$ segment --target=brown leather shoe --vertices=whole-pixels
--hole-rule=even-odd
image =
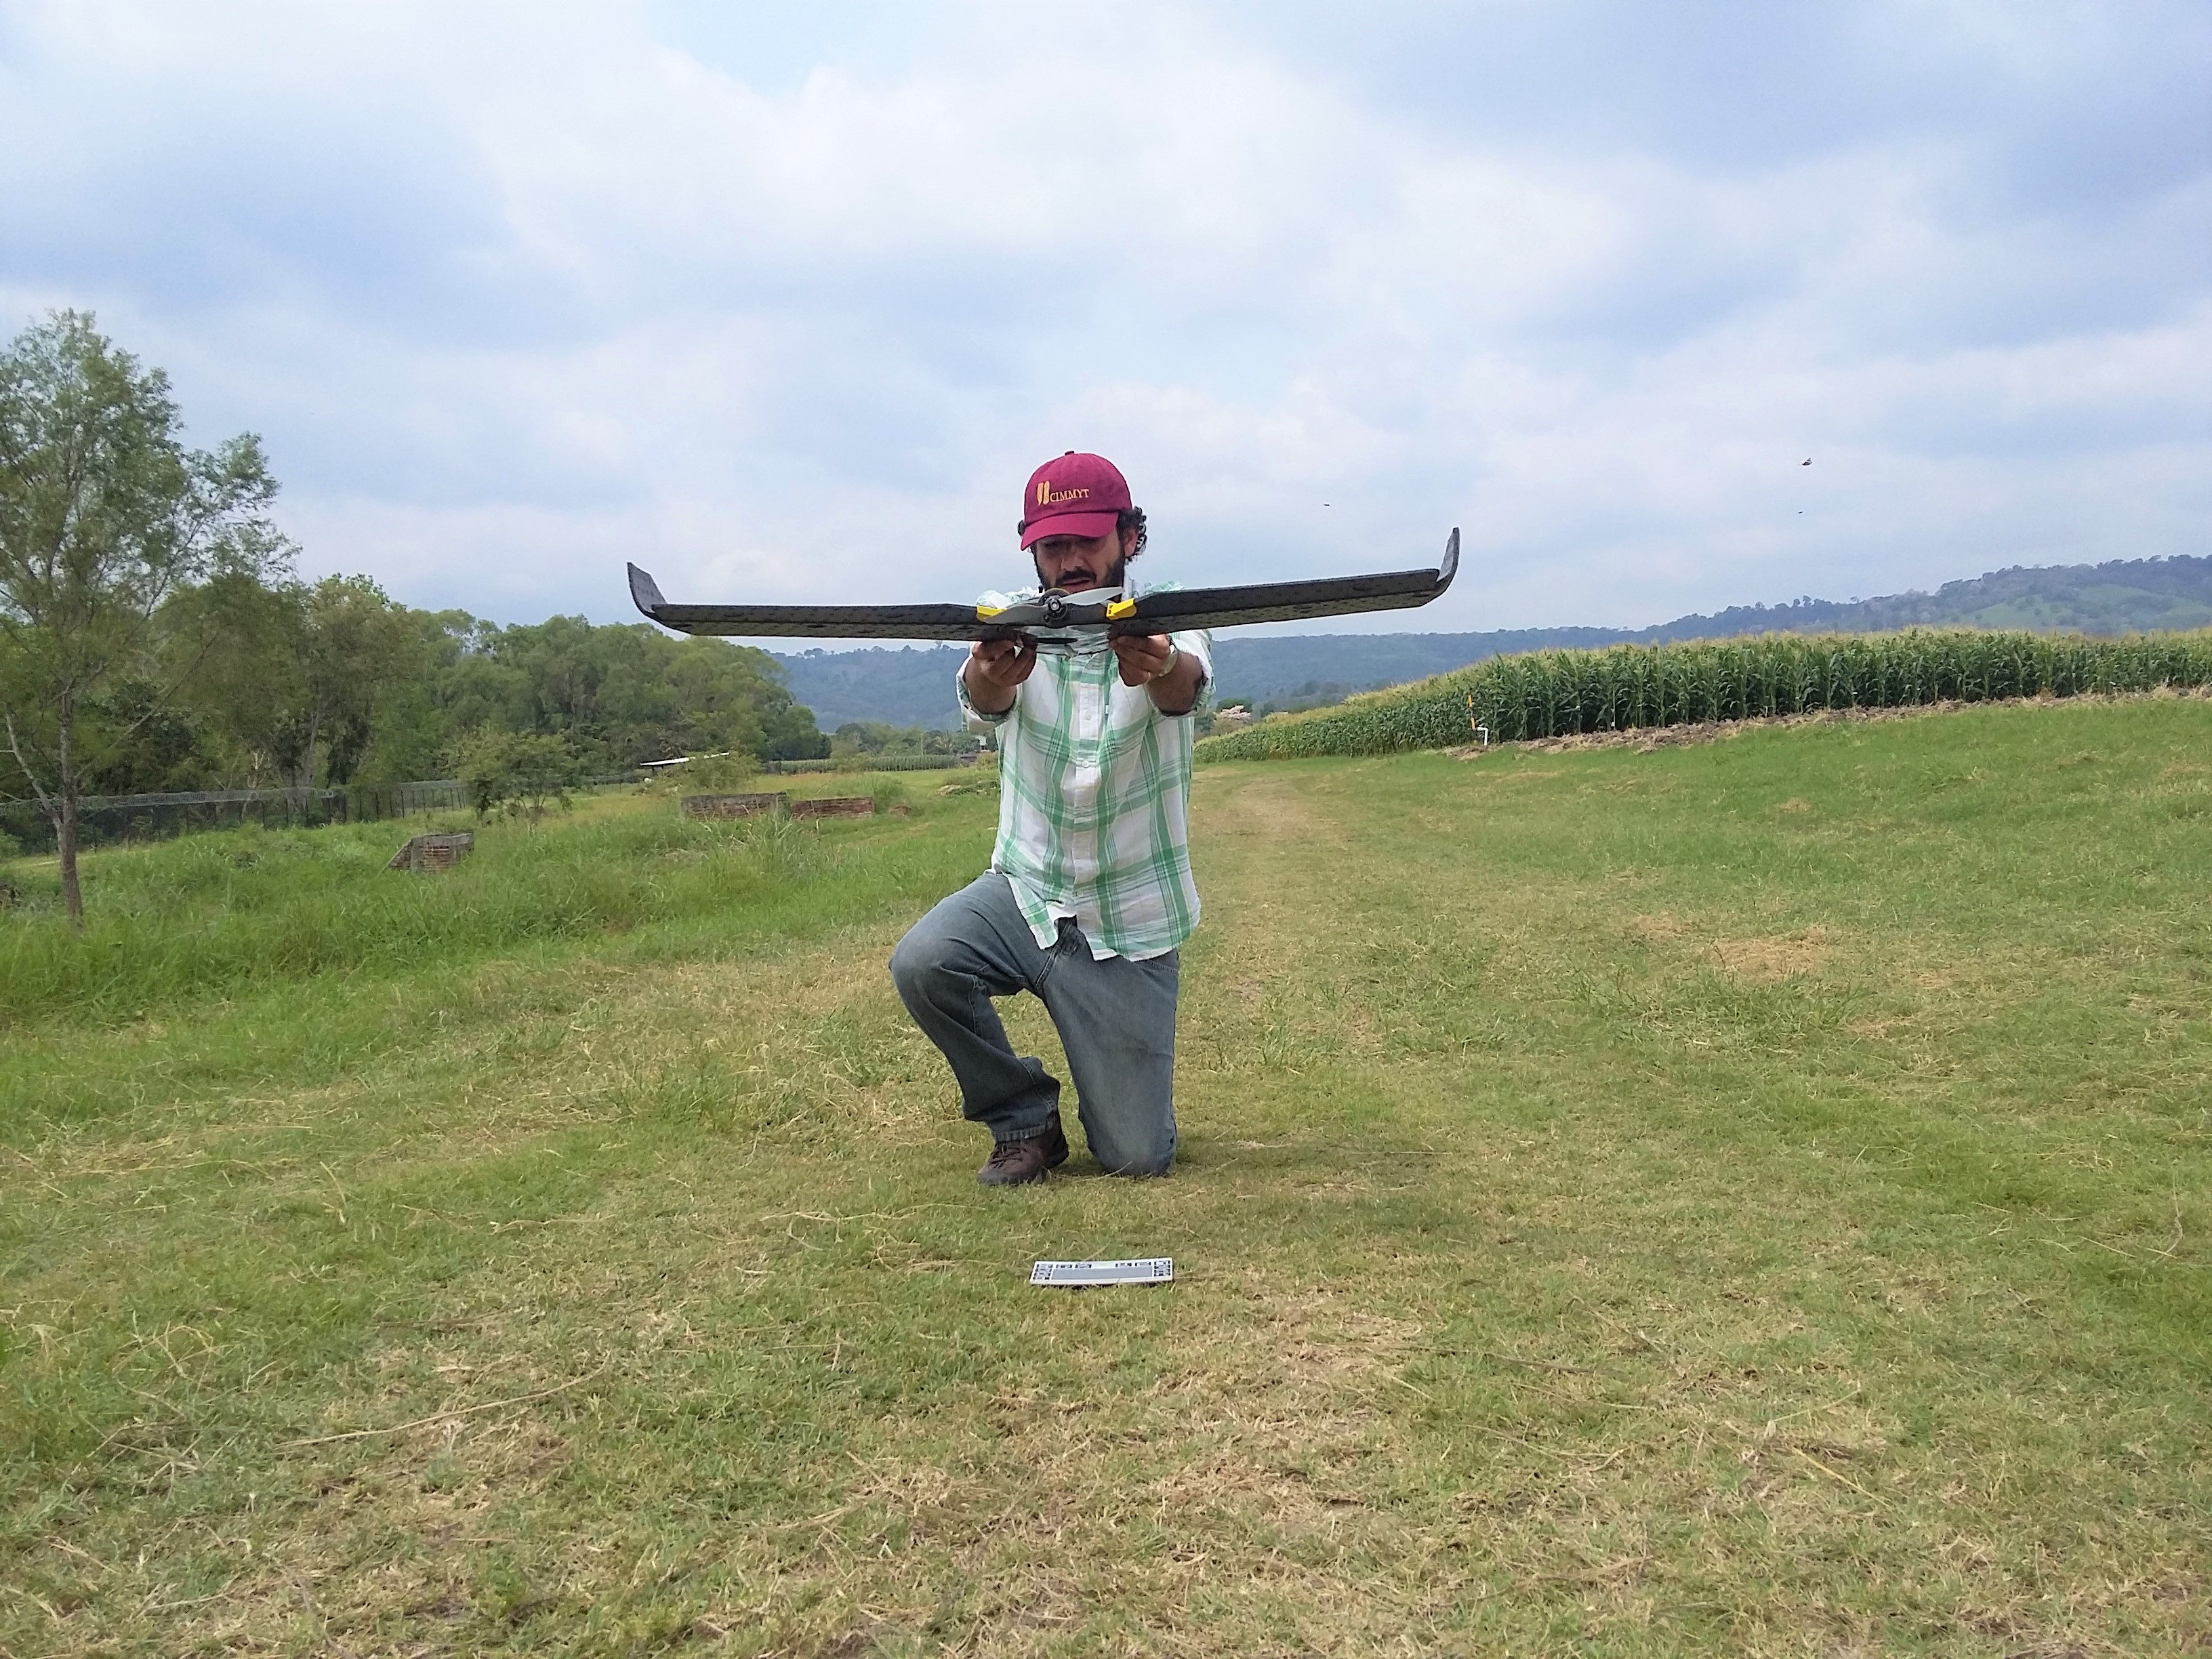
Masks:
[[[996,1141],[991,1157],[977,1173],[978,1182],[988,1185],[1023,1184],[1043,1180],[1049,1170],[1066,1162],[1071,1150],[1056,1113],[1042,1133],[1024,1139]]]

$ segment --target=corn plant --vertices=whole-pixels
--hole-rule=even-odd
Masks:
[[[1891,635],[1819,636],[1773,635],[1721,641],[1540,652],[1495,658],[1442,676],[1206,739],[1196,750],[1201,760],[1378,754],[1466,743],[1477,726],[1501,742],[1830,710],[2212,686],[2212,630],[2108,639],[2011,632],[1916,629]]]

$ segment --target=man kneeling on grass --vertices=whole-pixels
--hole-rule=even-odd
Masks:
[[[1016,1055],[990,999],[1030,990],[1043,1001],[1066,1048],[1088,1146],[1104,1170],[1130,1175],[1164,1174],[1177,1145],[1171,1085],[1180,947],[1200,918],[1187,849],[1186,808],[1192,758],[1192,713],[1211,675],[1207,635],[1115,636],[1093,652],[1042,655],[1030,641],[978,641],[957,674],[958,699],[969,715],[998,729],[1002,801],[991,870],[936,906],[901,940],[890,965],[904,1006],[950,1062],[962,1091],[964,1115],[991,1128],[995,1147],[977,1178],[991,1185],[1040,1181],[1070,1152],[1058,1109],[1060,1085],[1036,1058]],[[1069,452],[1031,476],[1018,531],[1042,587],[1109,595],[1124,587],[1127,566],[1146,546],[1146,523],[1120,471],[1101,457]]]

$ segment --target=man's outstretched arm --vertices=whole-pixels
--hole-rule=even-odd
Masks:
[[[1036,659],[1036,646],[1027,640],[1000,640],[975,641],[961,672],[970,705],[981,714],[994,717],[1006,714],[1013,707],[1018,686],[1033,671]]]
[[[1121,676],[1125,684],[1145,687],[1155,707],[1164,714],[1180,715],[1189,714],[1195,706],[1206,678],[1206,663],[1196,653],[1181,651],[1168,635],[1115,635],[1110,642],[1120,664]]]

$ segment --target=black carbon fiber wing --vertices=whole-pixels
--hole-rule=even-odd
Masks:
[[[663,598],[653,577],[633,563],[628,568],[631,593],[637,608],[651,620],[672,629],[694,635],[961,641],[1019,636],[1066,636],[1079,631],[1101,629],[1109,634],[1148,634],[1304,619],[1424,605],[1445,592],[1456,575],[1461,532],[1454,528],[1438,568],[1348,577],[1211,588],[1164,590],[1128,600],[1085,601],[1078,594],[1048,592],[1036,600],[1001,610],[954,605],[723,605],[671,604]]]
[[[1441,562],[1437,568],[1340,578],[1194,590],[1170,590],[1139,596],[1131,619],[1109,623],[1110,632],[1160,633],[1182,629],[1212,629],[1261,623],[1297,620],[1424,605],[1444,593],[1455,576],[1460,550],[1460,532],[1455,526],[1450,532]]]
[[[731,605],[672,604],[664,599],[653,576],[633,563],[628,567],[631,596],[638,609],[651,620],[676,631],[704,635],[752,635],[960,641],[990,636],[972,605]]]

